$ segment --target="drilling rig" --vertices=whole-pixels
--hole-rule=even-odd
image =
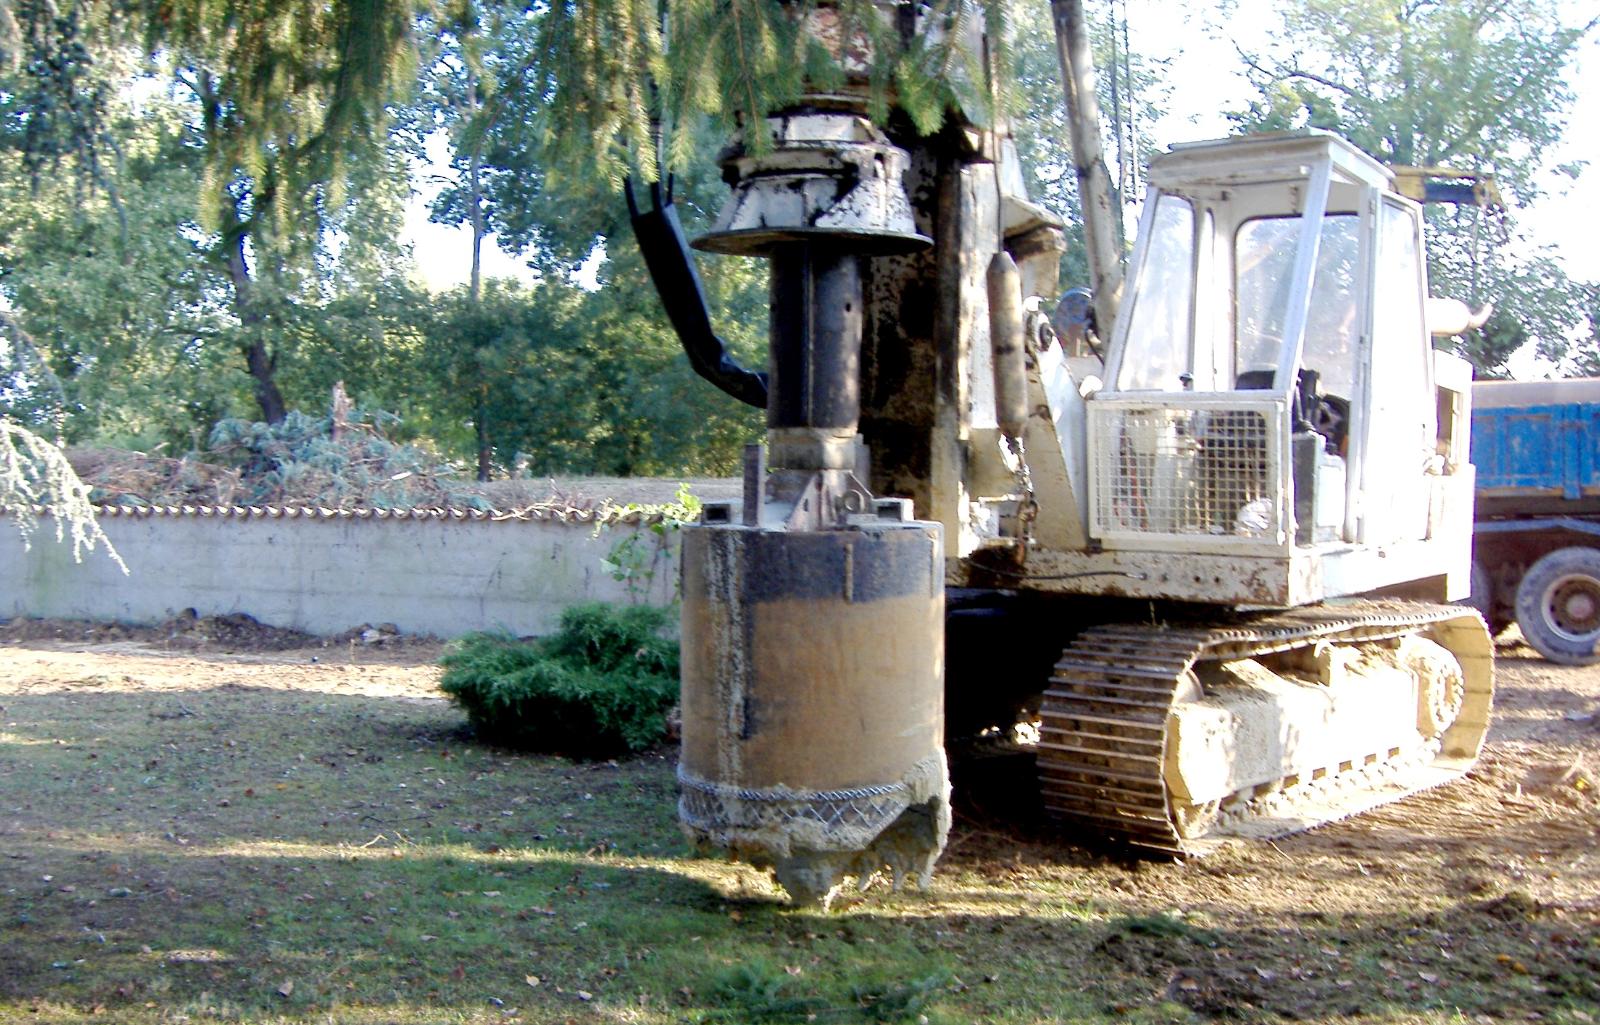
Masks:
[[[766,443],[747,452],[743,502],[712,506],[683,534],[681,823],[698,844],[769,868],[796,901],[824,900],[846,877],[928,878],[950,828],[950,783],[944,741],[1038,720],[1037,770],[1045,807],[1066,829],[1176,855],[1202,851],[1222,836],[1277,836],[1341,817],[1461,775],[1477,756],[1487,730],[1492,686],[1491,642],[1477,613],[1443,603],[1467,594],[1474,476],[1467,458],[1469,367],[1431,346],[1419,207],[1394,190],[1392,173],[1340,138],[1313,132],[1173,146],[1150,163],[1150,192],[1122,282],[1106,222],[1113,204],[1085,192],[1096,292],[1050,309],[1065,239],[1061,222],[1028,198],[1015,145],[1003,121],[952,112],[939,132],[919,135],[906,119],[870,120],[864,76],[753,119],[720,159],[731,198],[694,248],[770,260],[770,358],[764,374],[737,366],[714,335],[670,195],[629,204],[647,265],[694,367],[733,397],[766,408]],[[1058,0],[1056,21],[1081,182],[1094,176],[1085,152],[1097,128],[1080,11]],[[905,34],[952,31],[920,5],[884,2],[881,14]],[[808,30],[838,39],[826,3],[804,7]],[[989,53],[975,19],[960,45]]]

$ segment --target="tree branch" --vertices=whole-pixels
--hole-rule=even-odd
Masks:
[[[41,349],[28,332],[24,330],[13,314],[5,310],[0,310],[0,334],[6,335],[19,351],[31,358],[48,389],[53,392],[60,408],[64,409],[69,402],[63,383],[50,366]]]
[[[1297,67],[1280,65],[1270,68],[1235,43],[1235,48],[1241,60],[1251,69],[1274,81],[1282,81],[1300,79],[1320,85],[1353,99],[1364,98],[1361,92],[1321,75],[1303,70]]]

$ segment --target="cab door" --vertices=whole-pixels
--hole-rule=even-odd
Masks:
[[[1435,457],[1431,339],[1427,332],[1424,308],[1426,289],[1419,209],[1386,196],[1378,204],[1375,270],[1373,276],[1373,317],[1367,347],[1360,497],[1362,541],[1373,546],[1426,538],[1428,521],[1427,469]]]

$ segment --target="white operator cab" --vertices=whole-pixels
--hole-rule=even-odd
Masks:
[[[1462,359],[1433,350],[1427,321],[1421,207],[1393,192],[1391,172],[1347,142],[1327,133],[1261,136],[1176,146],[1151,161],[1150,188],[1099,390],[1076,407],[1085,419],[1086,545],[1077,553],[1057,552],[1029,563],[1036,573],[1106,571],[1106,576],[1075,579],[1074,590],[1189,601],[1284,607],[1382,590],[1435,601],[1462,597],[1469,576],[1473,470],[1466,460],[1465,397],[1471,375]]]

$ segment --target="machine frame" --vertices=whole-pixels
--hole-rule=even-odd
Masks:
[[[977,541],[961,583],[983,583],[997,547],[1009,547],[1025,565],[1003,569],[1014,587],[1260,607],[1290,607],[1356,594],[1397,593],[1428,600],[1453,600],[1467,593],[1473,474],[1463,455],[1470,369],[1459,357],[1433,350],[1427,329],[1420,207],[1393,191],[1391,172],[1337,136],[1314,132],[1178,145],[1151,162],[1151,189],[1101,378],[1088,360],[1069,357],[1060,345],[1036,345],[1030,370],[1037,401],[1024,438],[1039,511],[1036,532],[1018,544],[1016,519],[1001,513],[990,536]],[[1118,514],[1119,505],[1139,502],[1180,505],[1208,492],[1205,479],[1165,479],[1129,487],[1130,437],[1163,431],[1184,453],[1166,452],[1163,478],[1208,457],[1206,441],[1193,432],[1229,419],[1262,425],[1250,444],[1258,451],[1263,525],[1253,531],[1219,524],[1155,527]],[[1347,444],[1313,443],[1296,407],[1307,401],[1300,378],[1319,294],[1316,287],[1325,216],[1355,216],[1357,259],[1347,282],[1358,344],[1348,355]],[[1242,388],[1216,351],[1231,346],[1240,314],[1233,241],[1244,227],[1262,218],[1297,218],[1293,259],[1270,378]],[[1192,216],[1183,381],[1179,388],[1126,387],[1126,373],[1143,373],[1134,361],[1149,351],[1140,304],[1157,303],[1172,274],[1152,245],[1162,203],[1189,203]],[[1402,309],[1403,328],[1386,327],[1374,299],[1386,289],[1416,307]],[[1384,366],[1413,358],[1412,394],[1385,388]],[[1396,262],[1416,279],[1384,281]],[[1416,449],[1408,455],[1397,439],[1414,432]],[[1228,387],[1191,388],[1199,376]],[[1321,488],[1321,512],[1304,492]],[[1310,516],[1322,530],[1304,529]]]

